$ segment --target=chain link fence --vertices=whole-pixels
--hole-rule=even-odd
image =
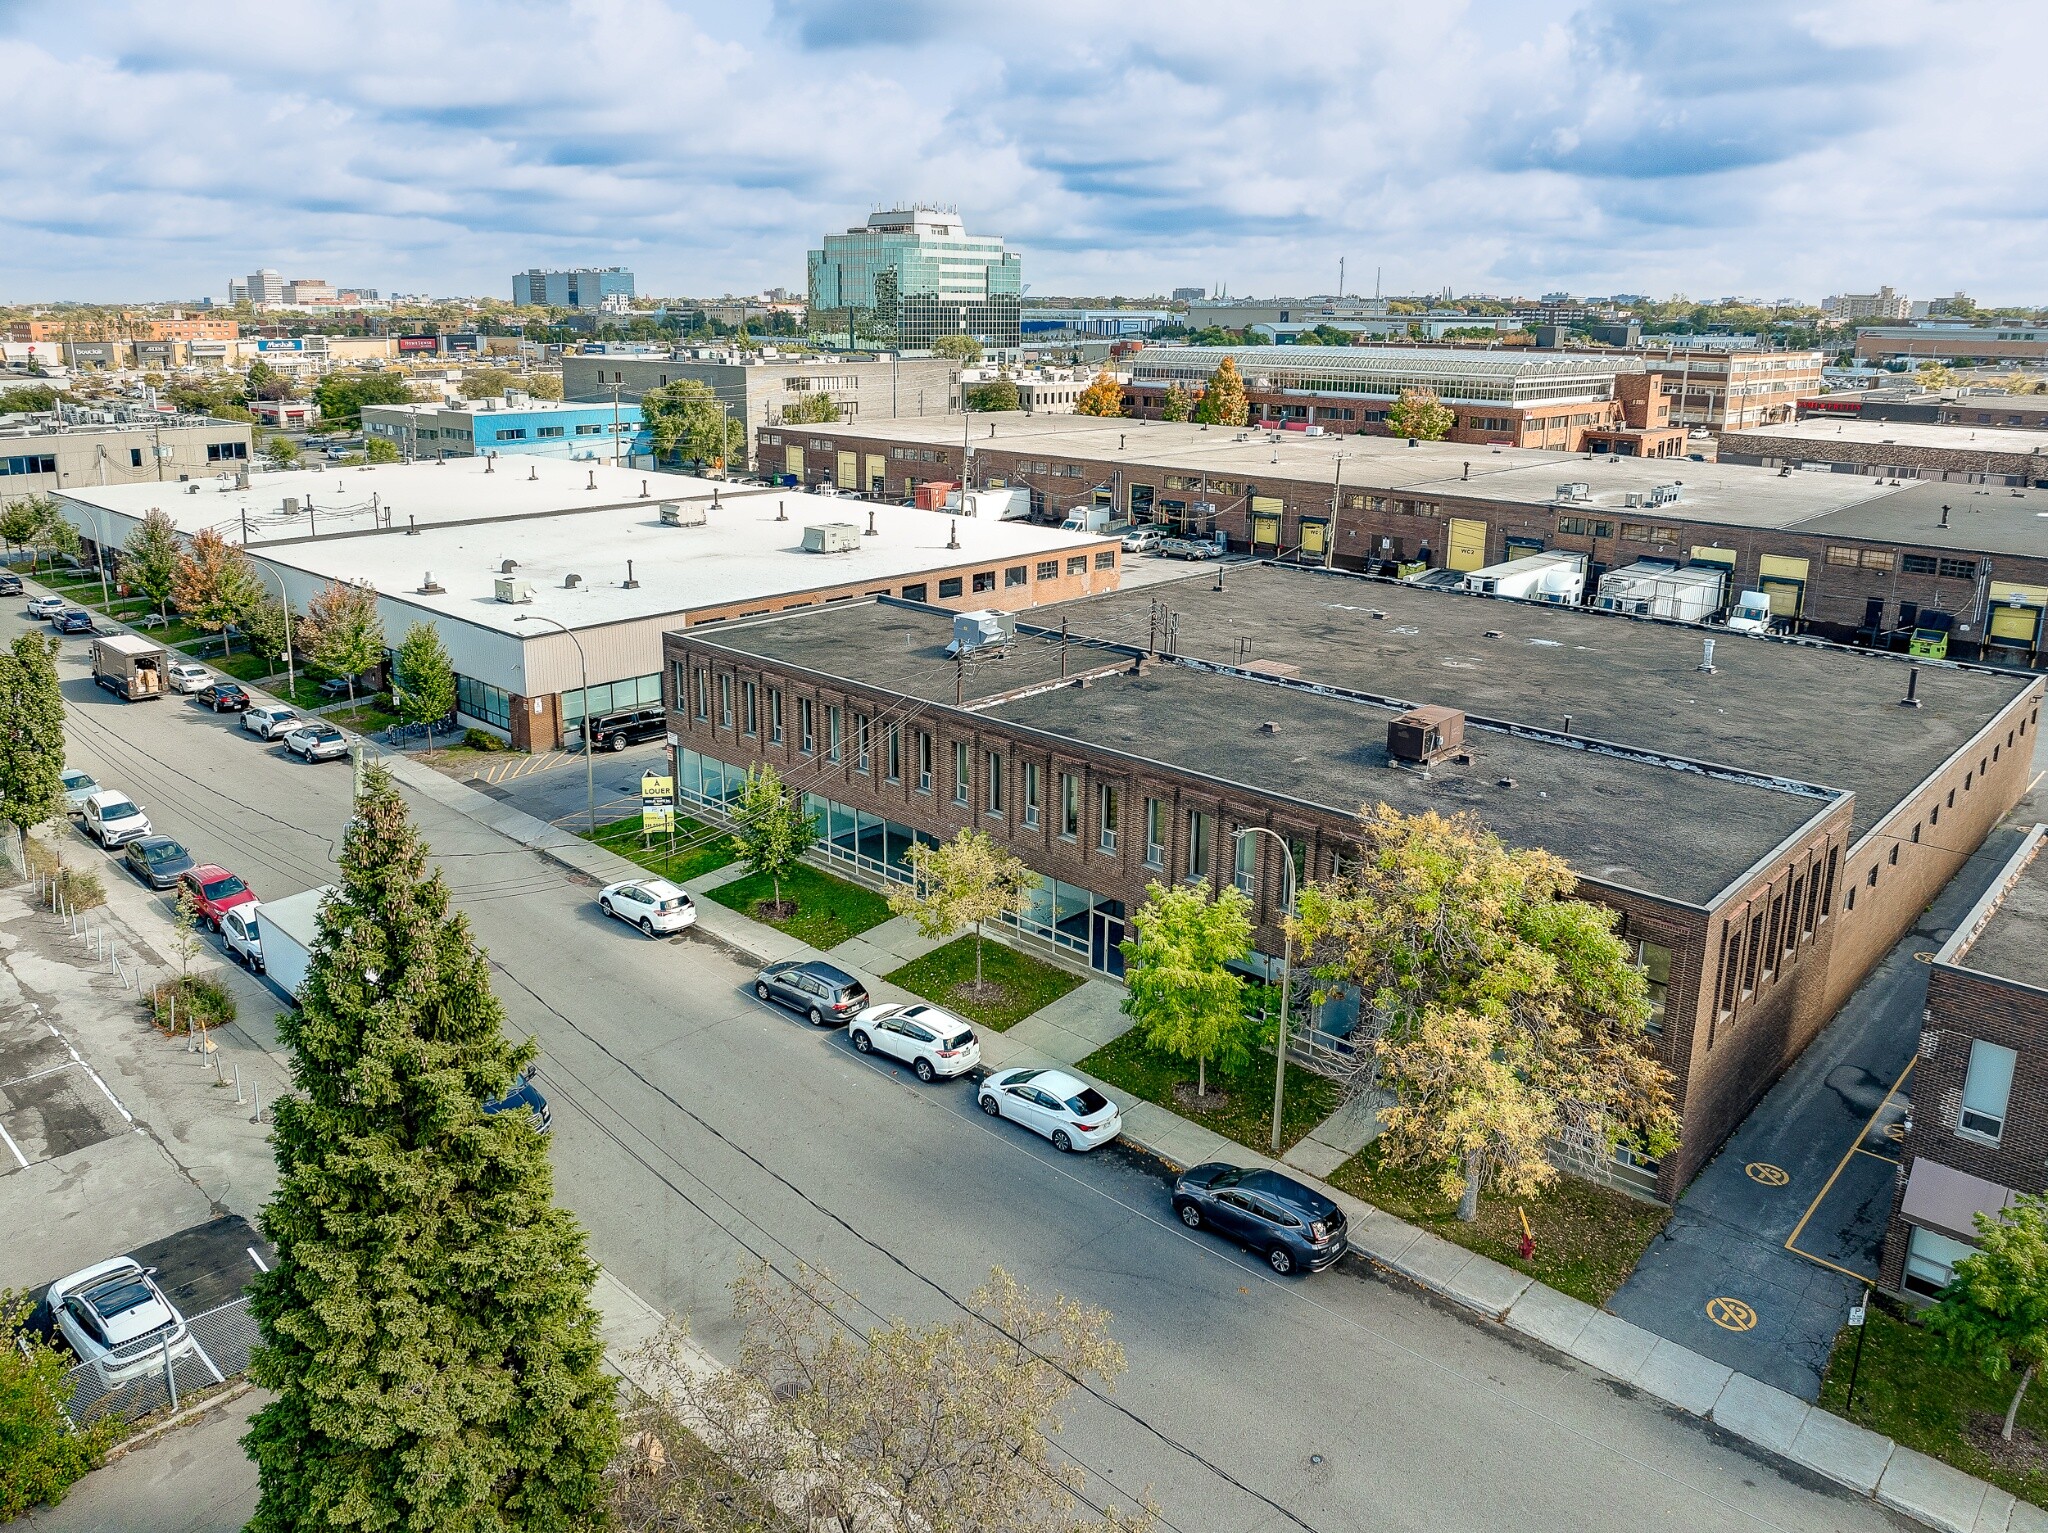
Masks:
[[[132,1422],[169,1407],[189,1393],[219,1384],[244,1372],[258,1337],[258,1326],[244,1296],[187,1319],[187,1325],[195,1346],[194,1354],[174,1357],[169,1364],[109,1386],[90,1363],[75,1364],[67,1375],[74,1389],[67,1410],[74,1423],[81,1425],[112,1413]]]

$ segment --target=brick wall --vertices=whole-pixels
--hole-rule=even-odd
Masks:
[[[1910,1081],[1912,1128],[1902,1148],[1901,1166],[1880,1268],[1880,1286],[1893,1293],[1901,1292],[1911,1227],[1899,1216],[1911,1164],[1921,1156],[2020,1192],[2048,1192],[2048,993],[1940,963],[1930,973],[1923,1034]],[[2018,1054],[2004,1129],[1997,1144],[1959,1133],[1957,1127],[1972,1041],[1980,1039],[2013,1049]]]
[[[1721,438],[1719,460],[1725,462],[1771,466],[1817,462],[1852,466],[1857,473],[1874,476],[1879,468],[1915,468],[1919,478],[1979,482],[1972,477],[1987,474],[2029,485],[2048,480],[2048,454],[1996,450],[1996,446],[1959,441],[1953,446],[1910,445],[1835,438],[1794,438],[1754,433],[1728,433]]]

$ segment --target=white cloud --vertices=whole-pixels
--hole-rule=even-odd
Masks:
[[[1984,301],[2035,299],[2048,142],[2039,93],[1998,73],[2048,42],[2048,15],[2029,0],[1976,0],[1940,8],[1905,0],[1554,0],[1476,0],[1402,9],[1313,2],[1262,12],[1213,0],[1019,0],[997,9],[930,0],[782,0],[768,8],[650,0],[213,3],[198,27],[189,8],[88,2],[0,9],[0,74],[17,86],[0,128],[0,298],[139,297],[223,292],[227,275],[257,266],[398,290],[508,293],[512,270],[569,261],[631,264],[645,293],[701,293],[801,285],[807,246],[903,195],[945,200],[1022,251],[1033,292],[1138,292],[1226,280],[1234,293],[1328,289],[1341,254],[1356,286],[1382,265],[1390,288],[1807,294],[1888,281],[1921,295],[1963,286]]]

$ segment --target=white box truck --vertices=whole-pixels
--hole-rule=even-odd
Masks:
[[[965,516],[993,520],[1028,520],[1031,514],[1030,493],[1026,488],[961,491],[956,489],[947,495],[945,509]]]
[[[1079,506],[1071,510],[1061,525],[1063,530],[1071,532],[1094,533],[1107,533],[1114,516],[1114,508],[1107,505]]]
[[[1761,591],[1743,591],[1725,624],[1731,631],[1759,635],[1768,634],[1772,629],[1774,618],[1768,594]]]
[[[1645,560],[1602,575],[1594,602],[1598,609],[1640,616],[1701,623],[1713,617],[1724,604],[1727,574],[1723,569],[1705,565],[1680,567],[1669,561]]]
[[[321,886],[260,905],[261,942],[266,977],[294,1001],[298,1000],[308,974],[320,906],[327,897],[336,892],[333,886]]]
[[[1519,600],[1562,604],[1577,604],[1583,596],[1586,558],[1580,554],[1557,551],[1538,552],[1467,573],[1462,581],[1464,591]]]

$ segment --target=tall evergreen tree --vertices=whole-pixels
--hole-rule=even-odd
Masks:
[[[63,810],[64,703],[54,661],[59,641],[36,633],[17,636],[10,650],[0,652],[0,814],[26,832]]]
[[[260,1471],[254,1533],[340,1528],[457,1533],[596,1528],[605,1514],[604,1469],[618,1443],[616,1408],[589,1293],[596,1272],[577,1221],[555,1205],[547,1144],[522,1112],[484,1112],[535,1054],[532,1043],[507,1043],[483,956],[427,856],[391,777],[371,767],[342,849],[340,888],[323,907],[301,1011],[279,1020],[297,1089],[277,1105],[278,1188],[261,1219],[280,1261],[256,1281],[252,1306],[263,1335],[251,1373],[278,1397],[257,1414],[243,1442]]]

